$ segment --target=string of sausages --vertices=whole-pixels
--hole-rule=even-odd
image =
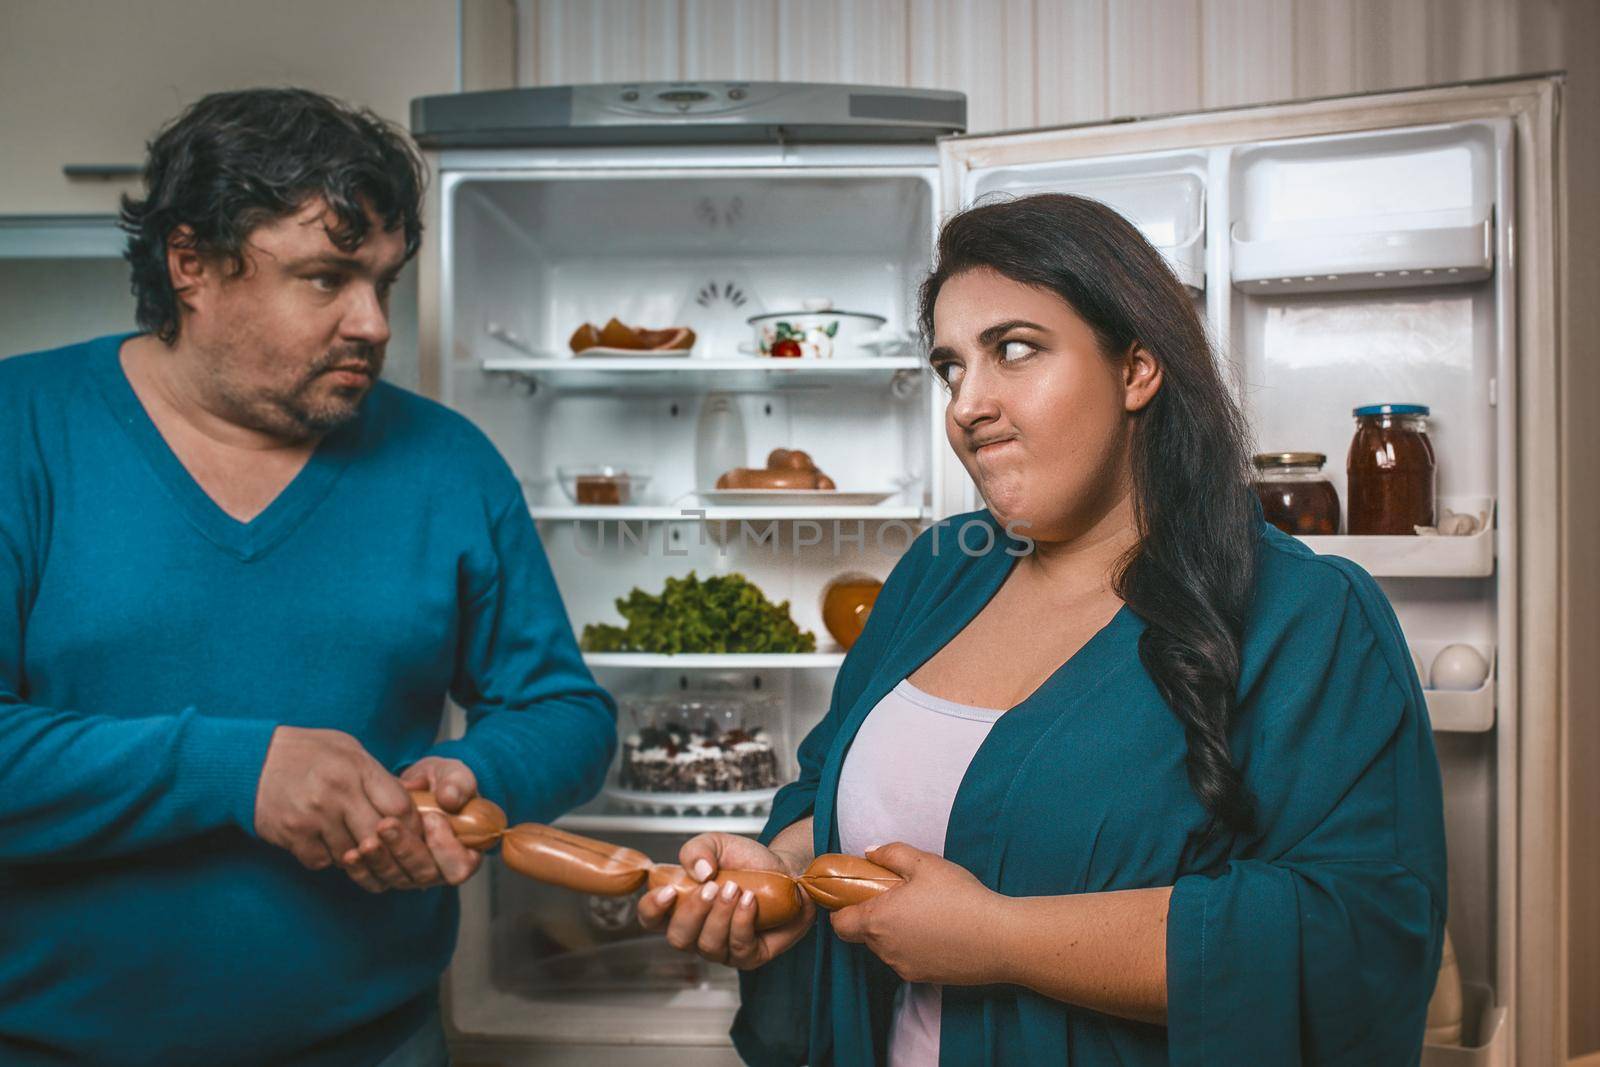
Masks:
[[[628,895],[647,885],[652,890],[672,886],[681,897],[703,888],[678,864],[655,864],[645,853],[532,822],[508,828],[505,813],[491,801],[474,797],[456,814],[443,810],[429,791],[417,790],[410,793],[417,810],[445,816],[462,845],[482,852],[499,843],[503,863],[515,872],[541,882],[589,894],[612,896]],[[832,910],[863,902],[901,883],[901,877],[860,857],[826,853],[817,857],[799,877],[772,870],[721,870],[714,875],[718,882],[732,882],[756,897],[756,929],[764,930],[784,925],[802,912],[802,891],[820,906]]]

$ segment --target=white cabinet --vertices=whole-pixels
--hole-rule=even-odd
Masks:
[[[334,5],[305,0],[254,3],[243,0],[142,0],[138,4],[65,0],[8,0],[0,17],[0,126],[7,144],[0,156],[0,215],[105,215],[115,212],[119,194],[138,189],[136,168],[143,162],[145,143],[162,124],[207,92],[261,86],[303,86],[370,107],[403,126],[411,97],[454,89],[456,56],[456,5],[428,0],[344,0]],[[63,166],[133,168],[132,177],[72,179],[63,175]]]

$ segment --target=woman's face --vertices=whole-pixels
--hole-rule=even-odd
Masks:
[[[1128,448],[1131,437],[1131,414],[1146,405],[1160,387],[1160,368],[1142,348],[1121,359],[1106,358],[1088,324],[1056,293],[1019,283],[985,267],[951,276],[940,289],[934,309],[934,335],[930,363],[951,392],[945,421],[948,439],[997,521],[1038,541],[1068,541],[1090,529],[1125,497],[1129,486]]]

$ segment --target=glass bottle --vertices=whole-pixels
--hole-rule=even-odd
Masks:
[[[1416,404],[1380,404],[1354,408],[1356,427],[1347,458],[1348,532],[1353,535],[1415,535],[1415,527],[1435,525],[1436,458],[1426,429],[1429,407]]]
[[[1257,454],[1253,460],[1257,473],[1254,487],[1267,522],[1292,535],[1333,535],[1339,532],[1340,509],[1336,489],[1321,472],[1327,458],[1324,454],[1312,452],[1278,452]]]

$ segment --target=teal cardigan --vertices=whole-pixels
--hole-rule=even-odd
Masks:
[[[1191,792],[1185,769],[1186,735],[1138,659],[1144,623],[1126,606],[1031,696],[1000,718],[976,755],[954,800],[944,852],[993,890],[1009,896],[1060,895],[1173,885],[1167,928],[1168,1025],[1164,1028],[1110,1017],[1009,985],[944,988],[941,1064],[1405,1064],[1419,1060],[1426,1010],[1440,958],[1446,899],[1445,850],[1440,776],[1420,685],[1392,608],[1369,574],[1348,561],[1315,553],[1262,522],[1253,608],[1247,620],[1232,753],[1257,804],[1257,829],[1248,836],[1205,840],[1206,813]],[[984,511],[957,516],[921,535],[890,575],[861,637],[840,668],[829,712],[800,746],[800,779],[779,792],[761,840],[812,814],[816,852],[838,851],[837,786],[846,751],[865,717],[887,693],[963,629],[1000,587],[1022,548]],[[814,930],[788,954],[741,977],[741,1006],[731,1033],[738,1051],[750,1064],[883,1064],[897,977],[863,946],[838,940],[822,913]]]

